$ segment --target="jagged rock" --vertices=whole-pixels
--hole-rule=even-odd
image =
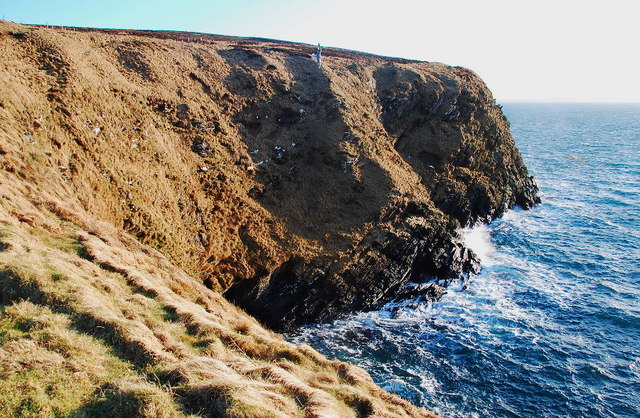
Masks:
[[[408,207],[398,207],[390,211],[400,214],[375,233],[380,239],[369,245],[361,245],[347,263],[330,259],[322,264],[317,261],[309,263],[297,257],[291,258],[271,274],[239,282],[231,287],[225,295],[274,329],[287,330],[304,323],[331,319],[349,312],[374,309],[393,299],[409,281],[421,281],[428,277],[438,276],[446,280],[459,277],[466,273],[478,273],[480,268],[479,261],[473,252],[463,246],[461,240],[445,229],[441,228],[432,229],[422,223],[414,224],[416,213],[426,213],[427,209],[411,203]]]
[[[191,150],[202,157],[210,157],[213,153],[213,149],[205,137],[197,136],[193,138]]]
[[[412,283],[406,286],[393,300],[391,306],[393,312],[403,308],[414,308],[424,304],[436,302],[444,296],[449,285],[449,281],[435,278],[424,283]]]
[[[178,104],[176,107],[176,116],[181,120],[185,120],[189,119],[189,106],[186,104]]]

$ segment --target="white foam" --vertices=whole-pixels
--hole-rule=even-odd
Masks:
[[[475,252],[484,266],[490,266],[496,264],[496,250],[493,244],[489,230],[486,225],[482,224],[469,228],[465,228],[460,231],[466,246]]]

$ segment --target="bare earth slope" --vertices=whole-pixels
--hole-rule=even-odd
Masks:
[[[105,361],[129,362],[132,383],[192,414],[214,406],[192,406],[210,395],[190,390],[223,370],[251,380],[255,393],[279,394],[263,405],[285,414],[313,412],[317,399],[292,393],[286,366],[249,371],[255,359],[242,344],[255,340],[269,353],[257,355],[260,361],[296,362],[294,377],[332,399],[331,409],[397,414],[423,414],[376,388],[360,370],[352,383],[348,366],[326,361],[310,349],[291,347],[218,296],[222,294],[275,330],[307,322],[329,319],[350,311],[373,308],[397,295],[406,282],[436,275],[445,279],[478,269],[474,254],[464,247],[455,233],[456,227],[495,218],[516,203],[526,208],[537,202],[536,189],[511,138],[505,118],[481,80],[469,70],[434,63],[412,62],[340,50],[325,50],[321,69],[310,57],[313,47],[276,41],[169,32],[138,32],[29,27],[0,23],[0,181],[2,200],[0,261],[3,310],[16,333],[3,334],[1,350],[8,350],[6,340],[46,351],[37,337],[55,325],[69,330],[70,338],[86,339],[84,320],[107,329],[86,344],[107,344]],[[104,375],[90,377],[121,397],[126,384],[113,383],[106,367]],[[40,314],[51,320],[35,332],[19,318]],[[236,391],[213,392],[221,401],[215,408],[233,408]],[[209,356],[212,372],[195,366],[196,356]],[[365,389],[357,396],[339,385],[361,383]],[[318,373],[334,373],[325,381],[309,377],[316,361]],[[168,371],[156,380],[149,381],[148,368],[157,374],[161,364]],[[278,357],[279,347],[294,353]],[[425,292],[438,294],[433,284]]]

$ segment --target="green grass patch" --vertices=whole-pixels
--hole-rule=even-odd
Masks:
[[[110,349],[101,342],[86,335],[78,333],[71,328],[71,320],[65,315],[52,312],[49,308],[24,301],[3,306],[0,326],[0,416],[65,416],[95,401],[100,395],[96,387],[130,376],[135,375],[131,365],[111,355]]]

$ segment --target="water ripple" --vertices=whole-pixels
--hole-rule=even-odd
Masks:
[[[640,224],[640,106],[536,105],[505,105],[514,135],[532,173],[537,177],[543,191],[543,204],[530,211],[513,210],[489,226],[482,226],[463,231],[466,242],[481,258],[484,271],[463,290],[461,283],[454,283],[440,302],[432,304],[392,304],[376,312],[361,313],[329,324],[310,326],[286,336],[294,342],[308,342],[326,354],[356,363],[367,369],[382,387],[450,417],[487,416],[640,416]],[[588,164],[569,158],[573,154]]]

